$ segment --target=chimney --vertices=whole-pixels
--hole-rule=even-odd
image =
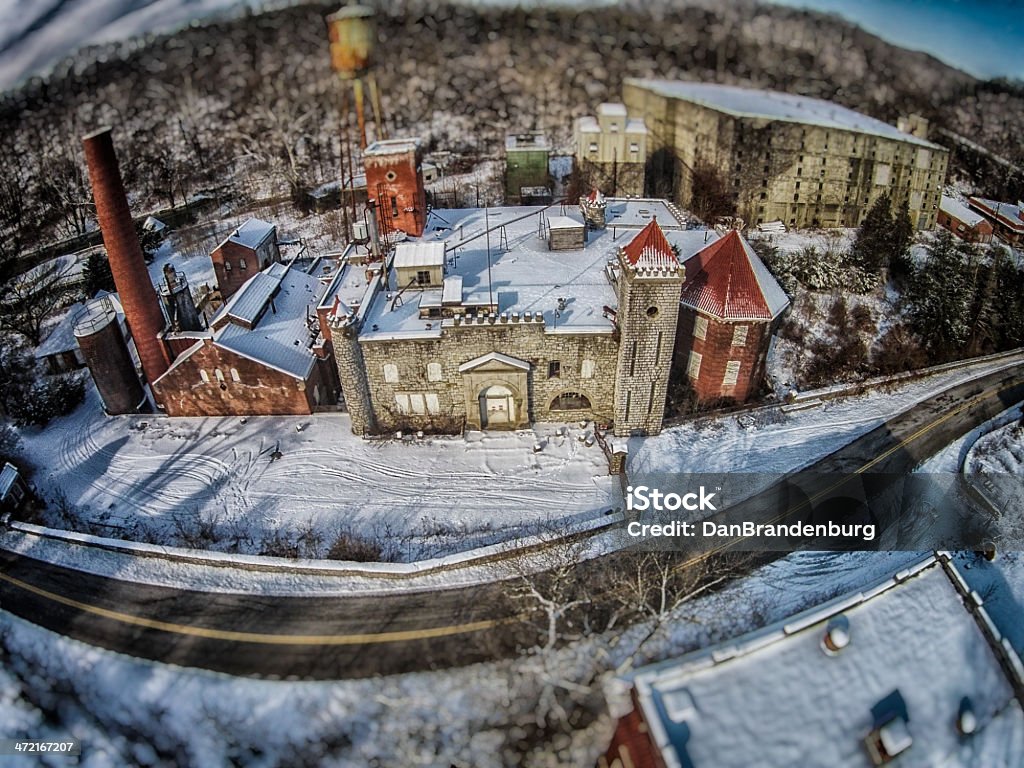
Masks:
[[[169,363],[167,351],[158,335],[165,327],[164,317],[154,288],[149,276],[127,201],[112,140],[110,128],[104,128],[82,138],[98,219],[116,288],[141,361],[146,380],[151,384],[168,369]]]

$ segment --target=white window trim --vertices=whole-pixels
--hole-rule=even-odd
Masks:
[[[741,366],[741,361],[737,360],[732,360],[727,362],[725,373],[723,379],[723,386],[733,386],[737,384]]]
[[[694,337],[702,340],[706,340],[708,325],[708,319],[698,315],[695,320],[694,329]]]

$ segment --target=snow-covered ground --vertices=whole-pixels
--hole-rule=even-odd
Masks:
[[[561,428],[551,424],[513,433],[468,433],[466,437],[432,437],[365,441],[351,434],[348,416],[329,412],[306,417],[194,418],[104,417],[92,387],[85,401],[74,413],[24,435],[24,455],[39,468],[33,480],[47,498],[61,496],[74,511],[62,517],[59,510],[48,512],[47,523],[107,535],[252,553],[265,551],[278,534],[294,542],[304,533],[302,554],[321,557],[339,532],[351,532],[382,544],[384,559],[416,559],[525,535],[528,531],[577,518],[594,517],[621,505],[617,480],[608,476],[606,458],[598,445],[586,446],[577,438],[586,431],[577,425]]]
[[[591,637],[558,650],[458,669],[359,681],[293,682],[245,679],[140,661],[66,639],[0,612],[0,738],[78,738],[84,747],[80,765],[90,768],[130,765],[276,766],[291,765],[402,767],[447,765],[472,766],[593,766],[616,725],[603,704],[602,686],[618,667],[676,655],[783,618],[846,591],[864,588],[920,559],[915,553],[797,554],[762,569],[723,590],[687,603],[651,637],[651,625]],[[567,725],[548,703],[552,696],[577,720]],[[10,759],[16,768],[38,765],[36,761]]]

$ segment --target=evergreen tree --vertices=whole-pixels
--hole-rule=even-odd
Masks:
[[[910,251],[914,238],[914,227],[910,215],[908,203],[905,199],[893,216],[890,242],[889,265],[892,271],[905,275],[910,273]]]
[[[908,287],[907,296],[911,305],[909,314],[913,329],[921,338],[932,362],[944,361],[958,357],[970,334],[970,312],[974,294],[969,267],[964,260],[971,255],[956,243],[951,233],[941,229],[929,249],[926,263],[916,270]]]
[[[90,298],[96,295],[98,291],[103,290],[111,292],[115,291],[114,281],[108,258],[104,252],[97,250],[89,255],[83,274],[84,280],[84,288],[86,295]]]
[[[989,248],[989,254],[995,287],[992,293],[992,313],[995,326],[994,332],[996,349],[1003,350],[1024,346],[1024,273],[1017,266],[1007,250],[1000,246],[994,245]]]
[[[858,230],[850,254],[852,264],[867,272],[876,274],[888,267],[893,251],[893,218],[891,214],[891,202],[888,194],[883,194],[870,208]]]

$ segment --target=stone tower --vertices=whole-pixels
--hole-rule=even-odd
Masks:
[[[352,432],[357,435],[373,434],[377,429],[362,352],[358,340],[360,323],[356,313],[338,299],[328,318],[338,375],[343,395],[352,424]]]
[[[653,220],[618,252],[619,275],[617,320],[620,333],[616,386],[614,432],[619,436],[656,434],[661,431],[676,333],[684,271],[659,225]]]

